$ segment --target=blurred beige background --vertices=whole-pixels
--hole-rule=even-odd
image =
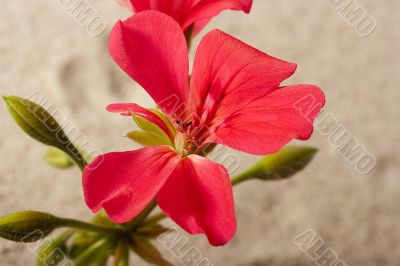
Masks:
[[[327,137],[316,132],[307,144],[316,146],[321,150],[310,166],[294,178],[287,181],[264,183],[255,181],[242,184],[234,189],[238,219],[238,233],[229,245],[219,248],[211,248],[203,237],[190,237],[190,241],[215,265],[247,265],[258,266],[313,265],[313,261],[293,243],[292,239],[308,229],[312,230],[349,265],[399,265],[400,253],[400,234],[399,117],[399,91],[400,1],[359,0],[360,5],[377,21],[377,29],[369,37],[361,37],[329,4],[328,0],[256,0],[251,15],[232,12],[225,12],[213,20],[203,33],[214,28],[219,28],[272,55],[299,64],[298,70],[287,84],[308,83],[317,84],[323,88],[327,97],[326,111],[331,112],[346,129],[377,158],[377,166],[369,175],[360,175],[329,142]],[[117,19],[126,17],[128,13],[111,0],[88,1],[108,23],[107,31],[95,38],[89,35],[58,0],[3,0],[0,12],[0,93],[26,97],[38,91],[101,151],[135,149],[135,145],[122,137],[122,133],[134,127],[128,120],[106,112],[104,108],[108,103],[136,101],[151,107],[151,102],[142,90],[114,65],[107,53],[107,35]],[[0,103],[0,203],[0,215],[23,209],[34,209],[74,218],[89,218],[91,214],[84,204],[80,182],[80,172],[76,169],[61,171],[52,168],[41,162],[45,147],[27,137],[15,124],[7,113],[4,103]],[[26,246],[0,240],[0,265],[34,265],[34,256]],[[258,159],[254,156],[236,153],[240,156],[240,169],[245,169]],[[139,259],[135,265],[144,265]]]

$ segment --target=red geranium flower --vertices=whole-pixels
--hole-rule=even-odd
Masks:
[[[254,154],[269,154],[277,151],[294,138],[304,140],[309,138],[313,129],[312,122],[324,103],[324,95],[318,87],[311,85],[297,85],[280,87],[280,83],[294,73],[297,65],[276,59],[250,46],[219,30],[214,30],[205,36],[198,47],[191,78],[188,74],[188,56],[185,37],[179,25],[167,15],[154,11],[145,11],[115,25],[110,37],[109,50],[116,63],[148,92],[168,118],[167,122],[152,112],[135,104],[114,104],[107,107],[109,111],[130,115],[134,114],[150,121],[164,131],[174,145],[164,145],[148,147],[133,151],[108,153],[97,158],[83,173],[83,184],[86,203],[94,211],[104,208],[112,220],[119,223],[127,222],[138,214],[155,198],[164,213],[191,234],[205,233],[212,245],[223,245],[233,237],[236,227],[233,197],[229,176],[225,168],[197,154],[209,143],[223,144],[242,151]],[[292,105],[309,94],[320,104],[305,117]]]
[[[234,10],[241,10],[249,14],[252,4],[252,0],[117,0],[119,3],[130,11],[135,13],[147,10],[154,10],[162,12],[170,16],[175,19],[185,32],[193,25],[193,34],[198,33],[214,16],[218,15],[221,11],[229,9]]]

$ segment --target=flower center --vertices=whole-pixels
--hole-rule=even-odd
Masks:
[[[178,131],[175,137],[174,141],[174,145],[177,152],[178,153],[185,157],[191,154],[195,151],[195,146],[196,146],[190,135],[186,134],[188,133],[183,133]]]
[[[195,130],[194,131],[192,127],[194,122],[190,121],[184,122],[180,120],[175,120],[175,127],[177,132],[174,141],[174,145],[177,152],[183,156],[187,156],[195,152],[198,146],[198,142],[196,136],[196,134],[193,134]]]

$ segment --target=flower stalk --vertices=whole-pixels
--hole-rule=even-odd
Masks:
[[[113,266],[128,266],[129,264],[129,250],[125,241],[120,241],[117,246],[114,257]]]
[[[121,227],[109,227],[101,226],[73,219],[64,218],[60,220],[60,222],[61,226],[65,227],[69,227],[83,230],[101,233],[104,234],[121,236],[125,236],[129,232],[128,231]]]

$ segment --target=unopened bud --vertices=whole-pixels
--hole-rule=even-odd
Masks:
[[[232,179],[232,184],[236,184],[250,179],[273,180],[282,179],[287,178],[292,176],[306,167],[313,157],[318,150],[312,147],[298,146],[292,146],[284,148],[276,153],[271,155],[265,156],[252,167],[238,176]]]
[[[49,234],[55,229],[61,225],[60,219],[50,214],[46,213],[31,211],[22,211],[11,214],[0,219],[0,237],[13,241],[20,242],[34,242],[41,239],[45,237]]]

